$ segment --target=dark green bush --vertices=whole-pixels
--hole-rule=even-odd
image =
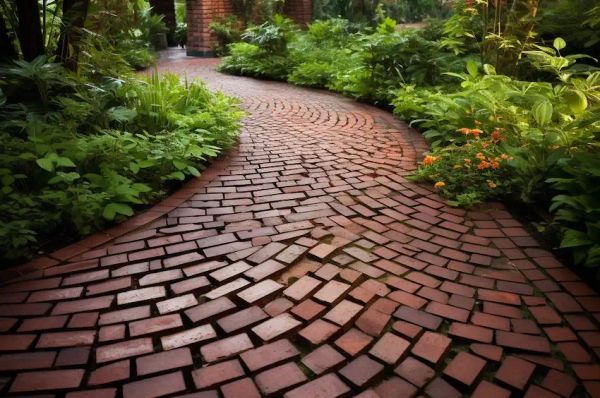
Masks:
[[[234,100],[219,93],[212,94],[200,80],[181,84],[178,76],[169,75],[140,78],[125,77],[94,80],[68,73],[60,66],[40,57],[29,63],[22,61],[0,69],[4,93],[0,98],[0,251],[2,259],[14,260],[26,257],[52,238],[87,234],[103,227],[113,220],[132,215],[135,207],[152,202],[188,176],[197,176],[206,163],[235,140],[241,114]]]
[[[228,45],[240,41],[241,37],[241,28],[240,23],[235,16],[229,16],[229,17],[218,19],[210,23],[209,26],[215,35],[215,42],[213,46],[216,55],[221,56],[228,54]]]
[[[307,33],[291,34],[293,30],[284,25],[266,24],[248,29],[242,37],[249,43],[232,43],[230,56],[223,59],[220,67],[223,72],[288,80],[295,84],[316,87],[325,87],[359,99],[373,102],[390,101],[392,89],[403,84],[420,84],[431,85],[450,80],[443,72],[461,71],[464,59],[442,48],[440,43],[424,38],[424,32],[431,36],[431,31],[408,29],[397,32],[395,21],[386,18],[374,32],[363,30],[345,20],[335,19],[327,21],[317,21],[310,25]]]
[[[275,15],[272,21],[248,28],[242,35],[243,42],[229,44],[229,56],[224,57],[218,69],[229,73],[277,79],[285,79],[293,62],[288,56],[288,42],[295,36],[295,28],[292,21],[279,15]]]

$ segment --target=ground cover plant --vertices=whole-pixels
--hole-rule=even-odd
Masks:
[[[420,129],[432,146],[412,179],[431,184],[454,205],[470,207],[489,199],[500,199],[511,203],[526,204],[538,214],[534,225],[578,264],[600,270],[600,198],[597,194],[600,172],[597,160],[600,154],[600,74],[597,60],[600,7],[593,2],[571,0],[576,6],[569,8],[557,1],[518,0],[499,2],[465,0],[454,2],[452,16],[442,21],[430,21],[424,29],[404,29],[387,16],[375,13],[372,21],[357,23],[337,18],[313,22],[304,33],[279,19],[264,24],[249,37],[247,30],[240,42],[230,45],[230,55],[223,59],[220,68],[224,72],[284,80],[294,84],[328,89],[365,101],[392,108],[398,116]],[[551,27],[567,23],[580,25],[578,34],[559,36],[566,30]],[[267,35],[278,34],[279,46],[269,47]]]
[[[58,33],[48,34],[41,46],[29,48],[18,25],[22,20],[6,18],[17,9],[4,9],[0,19],[6,26],[3,45],[12,48],[11,56],[4,59],[0,72],[0,257],[5,263],[23,260],[44,249],[93,232],[133,214],[135,209],[159,199],[190,177],[199,175],[207,163],[235,141],[241,114],[236,100],[211,91],[200,81],[182,81],[175,75],[136,75],[132,71],[154,61],[150,42],[153,29],[145,21],[152,19],[160,26],[160,19],[150,17],[148,9],[138,9],[140,25],[124,25],[110,17],[115,9],[99,7],[105,1],[90,7],[79,27],[64,24],[70,12],[54,2],[54,9],[42,11],[56,13]],[[66,52],[60,55],[61,37],[70,36]],[[118,2],[127,10],[134,12],[132,4]]]

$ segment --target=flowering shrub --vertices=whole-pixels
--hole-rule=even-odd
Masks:
[[[469,206],[493,196],[509,193],[511,188],[510,183],[512,170],[507,164],[512,158],[506,153],[506,149],[503,144],[504,138],[500,129],[496,128],[490,133],[477,128],[461,128],[456,131],[456,141],[451,145],[437,149],[424,158],[413,178],[417,180],[431,182],[438,192],[449,200],[453,205]]]

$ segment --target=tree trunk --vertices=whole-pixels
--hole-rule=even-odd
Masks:
[[[16,0],[18,20],[18,38],[23,56],[26,61],[31,61],[36,57],[44,54],[44,47],[41,26],[38,0]]]
[[[2,15],[0,15],[0,60],[5,61],[15,59],[17,54],[13,45],[12,40],[8,33],[6,24]]]
[[[82,34],[81,30],[84,26],[87,15],[89,4],[89,0],[64,0],[62,10],[62,25],[56,53],[58,60],[67,68],[74,71],[77,70],[79,50],[79,45]]]
[[[174,0],[150,0],[150,4],[152,8],[152,13],[158,15],[162,15],[166,26],[168,29],[167,38],[169,46],[176,46],[177,42],[175,38],[175,33],[177,24],[176,20],[175,9],[175,5]]]

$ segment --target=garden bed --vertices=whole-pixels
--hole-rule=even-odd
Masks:
[[[229,55],[223,59],[220,70],[228,73],[280,80],[303,86],[327,89],[386,108],[391,104],[396,115],[417,127],[430,142],[431,150],[412,178],[432,184],[452,205],[469,207],[492,198],[530,208],[540,208],[551,215],[550,221],[538,218],[532,225],[576,264],[597,271],[600,265],[600,165],[599,161],[600,111],[600,75],[595,58],[571,51],[584,47],[580,42],[569,43],[545,29],[555,4],[548,4],[538,27],[527,20],[527,10],[518,19],[511,9],[482,10],[481,5],[459,2],[452,17],[442,22],[432,22],[422,29],[399,29],[393,20],[386,18],[373,28],[341,19],[318,21],[310,25],[307,32],[300,31],[288,20],[277,16],[270,22],[248,28],[241,36],[243,40],[229,45]],[[599,7],[589,9],[581,33],[593,39]],[[490,18],[497,18],[504,29],[501,39],[488,24]],[[544,38],[520,37],[522,29],[545,31]],[[511,40],[520,46],[505,47]]]

